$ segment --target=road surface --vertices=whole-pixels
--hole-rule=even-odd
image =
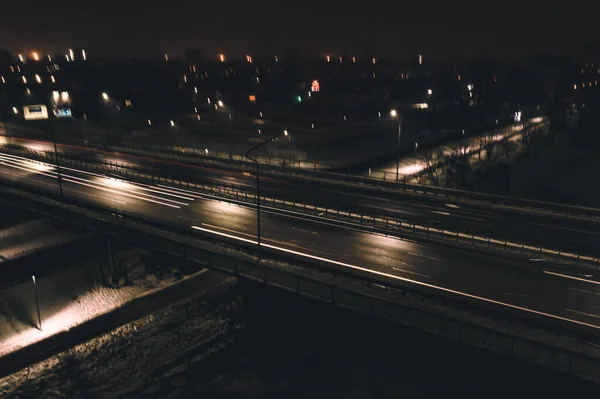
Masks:
[[[569,275],[522,267],[506,260],[416,243],[340,227],[330,223],[304,219],[300,216],[286,216],[266,212],[262,213],[262,239],[264,244],[278,251],[295,253],[308,258],[317,259],[335,268],[371,274],[375,277],[402,286],[443,295],[500,309],[537,319],[541,318],[589,332],[600,333],[600,282],[590,277]],[[220,237],[253,243],[256,239],[256,210],[207,199],[194,193],[167,187],[141,185],[65,168],[62,173],[64,195],[148,218],[192,231],[199,231]],[[57,192],[57,176],[53,167],[21,159],[2,156],[0,163],[0,179],[23,185],[41,194]]]
[[[261,194],[268,197],[371,215],[382,214],[417,222],[423,225],[442,226],[447,229],[470,233],[573,253],[593,256],[597,255],[600,236],[600,221],[588,219],[573,219],[557,218],[552,215],[529,214],[509,209],[499,210],[484,206],[474,206],[451,201],[429,200],[386,193],[358,186],[354,188],[342,188],[318,182],[308,182],[288,176],[282,178],[261,178]],[[224,170],[217,167],[208,167],[158,160],[147,157],[129,155],[70,145],[59,145],[59,152],[69,157],[91,161],[118,163],[150,174],[173,177],[179,180],[201,183],[232,185],[242,190],[254,192],[256,183],[253,173]],[[48,141],[11,139],[12,143],[37,151],[53,151],[53,145]]]

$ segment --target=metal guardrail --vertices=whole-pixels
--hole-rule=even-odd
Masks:
[[[585,207],[521,198],[509,197],[448,188],[442,188],[431,185],[408,183],[404,177],[397,185],[395,181],[395,173],[393,179],[381,179],[371,176],[358,176],[346,173],[341,173],[322,169],[319,163],[315,163],[312,168],[302,168],[302,161],[277,160],[269,163],[269,158],[260,158],[263,173],[281,174],[303,178],[319,178],[333,184],[346,183],[358,183],[365,186],[379,186],[399,192],[411,193],[422,196],[458,202],[465,201],[475,201],[491,207],[506,207],[523,212],[536,212],[551,215],[558,212],[564,217],[592,217],[600,220],[600,209]],[[177,162],[205,163],[228,167],[244,168],[253,171],[254,165],[239,156],[229,156],[229,152],[221,158],[212,157],[208,154],[195,150],[192,156],[172,148],[161,147],[159,158],[156,152],[145,151],[143,147],[137,147],[132,145],[127,147],[111,146],[106,146],[106,150],[112,151],[131,152],[150,156],[158,160],[167,160]]]
[[[529,245],[495,237],[472,233],[467,233],[428,224],[410,218],[384,214],[376,215],[330,208],[261,196],[261,206],[278,211],[300,213],[316,221],[323,220],[335,221],[342,227],[358,228],[372,232],[425,242],[474,247],[531,257],[561,264],[582,267],[600,268],[600,257],[548,248],[538,245]],[[216,199],[236,202],[240,205],[255,207],[256,202],[256,194],[232,185],[218,184],[194,183],[147,174],[125,165],[111,162],[94,162],[80,161],[60,156],[61,165],[83,168],[102,174],[110,173],[142,183],[161,184],[216,197]],[[52,164],[55,158],[55,153],[26,150],[27,154],[34,159]]]

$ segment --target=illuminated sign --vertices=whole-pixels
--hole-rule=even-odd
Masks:
[[[256,101],[256,96],[254,95],[249,95],[249,102],[251,103],[255,103]]]
[[[314,92],[319,92],[320,90],[320,85],[318,81],[316,80],[314,80],[311,85],[311,91]]]
[[[24,120],[43,120],[48,119],[48,113],[46,105],[39,104],[41,105],[27,105],[23,107],[24,111]]]
[[[71,118],[72,116],[72,112],[70,108],[64,108],[62,109],[56,109],[53,111],[55,116],[58,118]]]

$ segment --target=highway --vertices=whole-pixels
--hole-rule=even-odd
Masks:
[[[552,320],[556,323],[596,334],[600,334],[600,282],[591,277],[531,268],[502,259],[397,239],[341,227],[326,221],[318,222],[295,216],[262,212],[262,238],[264,245],[277,251],[291,253],[327,264],[331,268],[359,273],[367,273],[374,278],[385,282],[478,304],[537,319]],[[168,187],[136,184],[74,169],[62,168],[64,195],[113,209],[117,212],[126,212],[185,229],[237,241],[254,243],[256,239],[256,209],[207,199],[195,193]],[[29,161],[12,156],[0,155],[0,179],[21,185],[40,194],[57,193],[57,175],[54,166]]]
[[[290,176],[273,178],[266,176],[261,179],[261,194],[274,198],[366,214],[383,214],[402,218],[433,226],[439,225],[447,229],[521,242],[532,245],[537,245],[566,252],[596,255],[600,236],[600,221],[588,219],[558,219],[551,215],[528,214],[509,209],[498,210],[483,206],[476,207],[437,199],[426,200],[391,194],[366,187],[357,186],[353,188],[339,187],[318,182],[310,182]],[[59,152],[65,156],[99,162],[110,162],[124,165],[150,174],[173,177],[181,180],[202,183],[232,185],[246,191],[254,191],[256,182],[252,173],[235,171],[155,159],[148,157],[120,154],[79,146],[59,144]],[[10,138],[7,142],[37,151],[53,151],[53,145],[48,141]]]

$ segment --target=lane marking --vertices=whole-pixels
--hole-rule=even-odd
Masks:
[[[408,254],[409,255],[424,258],[441,262],[445,262],[445,260],[433,257],[427,255],[419,254],[411,252],[407,252]]]
[[[175,194],[175,191],[171,190],[167,190],[168,186],[160,190],[153,186],[128,180],[124,178],[114,178],[104,175],[64,166],[60,166],[60,170],[67,170],[78,173],[105,179],[112,179],[122,181],[136,187],[138,189],[152,192],[181,199],[192,201],[195,199]],[[0,158],[3,156],[13,158],[13,162],[21,164],[30,164],[35,162],[30,159],[10,154],[0,153]],[[43,163],[42,164],[53,169],[55,171],[49,173],[56,173],[56,167],[57,166]],[[134,192],[133,190],[125,188],[118,188],[121,190],[129,190],[129,192]],[[74,178],[81,179],[83,178],[65,175]],[[107,185],[107,184],[99,182],[94,182],[94,183]],[[163,200],[171,201],[168,198]],[[177,203],[180,205],[185,205],[181,203]],[[92,181],[85,179],[84,180],[92,182]],[[142,192],[137,194],[143,194]],[[156,198],[154,196],[147,195]],[[178,202],[172,201],[176,203]]]
[[[583,293],[592,294],[590,295],[600,296],[600,294],[599,292],[595,292],[583,289],[581,289],[573,287],[569,287],[569,289],[576,291],[578,291]]]
[[[431,276],[424,274],[407,270],[400,268],[393,267],[393,271],[394,270],[419,276],[426,278],[431,278]]]
[[[600,320],[600,315],[593,314],[585,312],[575,310],[567,308],[565,308],[566,311],[571,312],[578,314],[588,316],[588,317],[599,318]]]
[[[128,192],[122,192],[107,188],[92,184],[85,183],[81,181],[72,180],[70,175],[62,175],[61,173],[62,181],[69,182],[85,186],[92,188],[109,192],[117,195],[121,195],[145,201],[150,202],[169,207],[180,209],[181,207],[179,206],[139,196],[127,193]],[[11,167],[28,171],[36,174],[45,176],[50,177],[55,179],[59,178],[57,172],[49,172],[53,175],[47,173],[29,169],[13,165],[6,165]],[[178,202],[171,200],[162,198],[149,195],[145,195],[148,196],[153,197],[176,203]],[[86,180],[84,179],[75,177],[75,179]],[[1,163],[5,164],[6,160]],[[188,204],[180,203],[187,206]]]
[[[424,287],[480,301],[513,309],[570,323],[599,330],[600,326],[593,324],[552,314],[487,298],[423,282],[417,280],[413,280],[403,277],[341,262],[275,246],[267,244],[261,244],[269,248],[296,255],[333,264],[351,269],[392,279],[410,283]],[[196,226],[191,226],[191,228],[208,233],[217,235],[254,244],[257,245],[256,241]]]
[[[544,224],[545,223],[531,222],[530,225],[535,225],[537,226],[550,228],[574,232],[581,233],[589,235],[598,236],[600,235],[596,232],[589,231],[573,228],[561,226]]]
[[[546,274],[565,278],[580,281],[589,283],[597,285],[600,285],[600,282],[572,276],[564,274],[557,273],[549,271],[544,271],[544,274]]]

